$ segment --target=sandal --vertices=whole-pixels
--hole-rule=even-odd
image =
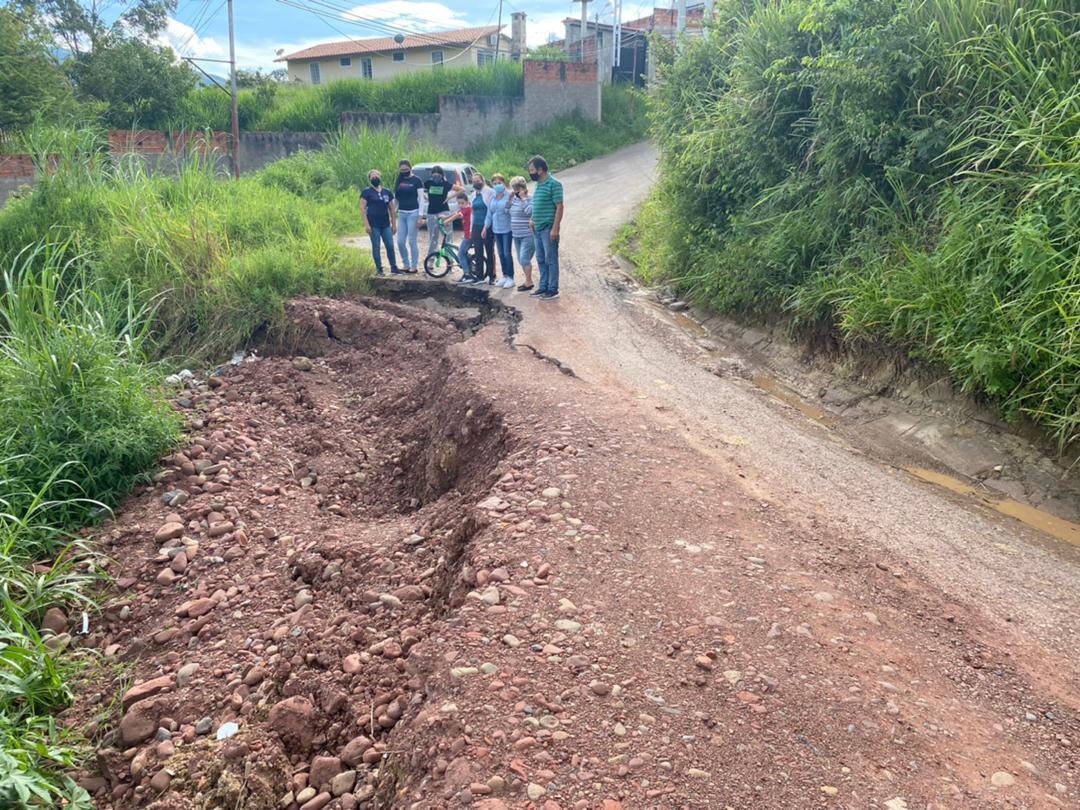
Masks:
[[[527,291],[532,290],[534,285],[530,284],[526,285],[527,284],[522,284],[517,287],[517,291]]]

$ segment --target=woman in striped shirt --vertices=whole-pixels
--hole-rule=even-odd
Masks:
[[[530,221],[532,213],[532,199],[529,194],[526,180],[521,175],[511,179],[512,192],[510,206],[511,231],[516,252],[525,277],[525,282],[517,287],[517,291],[528,291],[533,289],[532,268],[532,259],[535,253],[535,240]]]

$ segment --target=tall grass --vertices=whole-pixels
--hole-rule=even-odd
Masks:
[[[145,361],[152,311],[135,303],[132,288],[90,278],[78,255],[69,253],[64,246],[40,245],[25,249],[4,274],[0,292],[0,460],[0,477],[12,491],[6,496],[8,508],[19,514],[32,508],[21,493],[39,493],[45,487],[49,500],[59,503],[50,516],[65,528],[84,524],[92,508],[83,498],[89,492],[97,500],[114,505],[130,488],[135,476],[151,466],[178,436],[178,422],[155,389],[161,378]],[[63,479],[54,480],[54,471],[69,464]]]
[[[257,89],[241,91],[238,102],[242,128],[272,131],[338,131],[342,112],[437,113],[439,95],[521,96],[523,89],[523,71],[520,63],[501,61],[495,64],[442,69],[405,74],[386,81],[344,79],[316,86],[280,85],[270,95]],[[230,127],[228,97],[215,86],[193,91],[185,101],[183,112],[173,124],[176,129],[213,129],[226,132]]]
[[[150,343],[153,355],[213,359],[243,344],[257,328],[282,317],[286,298],[303,294],[337,294],[366,288],[367,260],[338,244],[335,234],[347,229],[351,200],[326,198],[317,203],[249,176],[235,182],[223,182],[211,164],[190,156],[176,177],[149,174],[138,160],[115,164],[83,151],[64,154],[60,170],[41,176],[33,195],[10,204],[0,215],[0,256],[13,257],[23,245],[57,239],[68,240],[79,254],[75,265],[107,289],[131,289],[139,305],[156,302]]]
[[[64,646],[38,629],[47,610],[56,604],[75,609],[89,602],[85,590],[92,580],[91,550],[70,531],[103,513],[179,438],[179,420],[158,391],[159,372],[146,362],[145,351],[152,310],[135,304],[130,290],[108,286],[91,277],[69,245],[42,244],[25,248],[4,272],[0,289],[0,806],[45,806],[59,801],[90,808],[89,798],[63,774],[77,763],[84,750],[78,738],[57,724],[52,715],[70,704],[69,678],[79,658],[61,655]]]
[[[852,341],[889,341],[913,355],[944,365],[964,389],[996,399],[1008,416],[1028,415],[1066,443],[1080,435],[1080,128],[1080,10],[1065,0],[876,0],[867,3],[825,4],[810,0],[727,0],[704,38],[669,52],[654,104],[653,125],[663,156],[662,188],[643,212],[638,258],[649,274],[671,276],[693,296],[722,310],[762,316],[784,309],[797,320],[827,319]],[[662,205],[688,183],[693,206]]]
[[[73,505],[49,499],[49,492],[69,487],[62,477],[67,469],[58,467],[37,492],[22,491],[22,482],[0,479],[0,491],[9,494],[0,498],[0,807],[50,806],[58,802],[74,808],[92,808],[91,799],[64,774],[78,764],[85,752],[84,740],[58,724],[52,716],[71,702],[72,696],[68,681],[78,665],[70,658],[59,657],[60,648],[38,630],[46,610],[58,604],[71,608],[89,604],[85,589],[93,581],[85,563],[88,550],[55,527],[64,520],[53,513],[58,509],[70,514]],[[52,550],[48,565],[42,565],[44,547]],[[12,459],[0,459],[0,468],[10,466]]]

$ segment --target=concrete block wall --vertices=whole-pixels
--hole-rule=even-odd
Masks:
[[[253,131],[240,133],[239,153],[238,157],[242,174],[257,171],[276,161],[290,156],[300,151],[318,151],[324,146],[328,138],[327,133],[313,132],[264,132]],[[221,154],[227,154],[227,140]]]
[[[540,127],[559,117],[579,111],[586,119],[601,121],[601,86],[597,79],[597,65],[593,63],[572,63],[560,61],[541,61],[525,60],[524,65],[525,80],[524,85],[523,128],[529,130]]]
[[[587,118],[599,121],[601,117],[601,87],[597,81],[597,65],[526,60],[524,64],[524,93],[522,97],[439,96],[439,112],[431,114],[343,113],[340,120],[344,129],[384,129],[396,134],[405,131],[416,141],[430,141],[451,151],[466,155],[471,147],[507,130],[521,134],[541,127],[560,117],[577,111]]]

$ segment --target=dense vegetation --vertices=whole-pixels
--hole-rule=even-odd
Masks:
[[[337,236],[361,231],[355,193],[371,167],[394,173],[403,154],[418,162],[456,158],[445,152],[382,133],[363,132],[334,138],[324,150],[295,156],[235,182],[217,175],[214,163],[192,152],[179,176],[149,176],[137,158],[114,160],[93,130],[65,131],[34,127],[21,144],[45,164],[50,154],[60,156],[56,170],[42,173],[35,188],[0,211],[0,807],[67,799],[70,807],[90,808],[89,800],[63,774],[86,750],[83,742],[51,717],[70,702],[70,675],[91,660],[77,653],[59,656],[58,638],[39,632],[46,609],[56,604],[79,607],[95,577],[94,551],[71,533],[114,507],[179,437],[180,423],[161,389],[165,372],[181,364],[211,365],[244,344],[259,327],[282,317],[287,297],[312,293],[336,295],[366,290],[370,262],[360,252],[340,246]],[[614,90],[605,95],[605,123],[569,118],[528,136],[499,138],[467,157],[490,172],[522,173],[528,156],[539,150],[559,168],[642,138],[645,124],[639,96]]]
[[[700,301],[723,310],[766,316],[782,308],[797,322],[827,319],[850,341],[886,342],[945,366],[965,389],[997,399],[1007,415],[1028,414],[1068,442],[1080,432],[1080,94],[1080,12],[1067,0],[721,0],[704,38],[688,40],[667,55],[657,87],[652,122],[662,154],[661,182],[641,216],[637,258],[646,275],[667,275]]]
[[[241,91],[238,100],[241,128],[247,130],[331,132],[337,130],[342,112],[377,112],[432,113],[437,111],[438,95],[518,96],[522,94],[523,76],[521,63],[502,61],[488,66],[451,68],[405,74],[386,81],[377,82],[360,79],[343,79],[312,87],[265,81],[252,89]],[[161,128],[230,130],[230,97],[220,89],[212,86],[196,90],[186,96],[178,113],[161,122]]]
[[[55,124],[71,120],[113,128],[150,127],[175,116],[183,99],[197,86],[197,73],[186,63],[178,60],[172,50],[155,44],[154,39],[166,27],[170,13],[175,12],[176,0],[133,0],[120,4],[71,0],[20,0],[0,5],[0,129],[10,133],[37,124]]]

